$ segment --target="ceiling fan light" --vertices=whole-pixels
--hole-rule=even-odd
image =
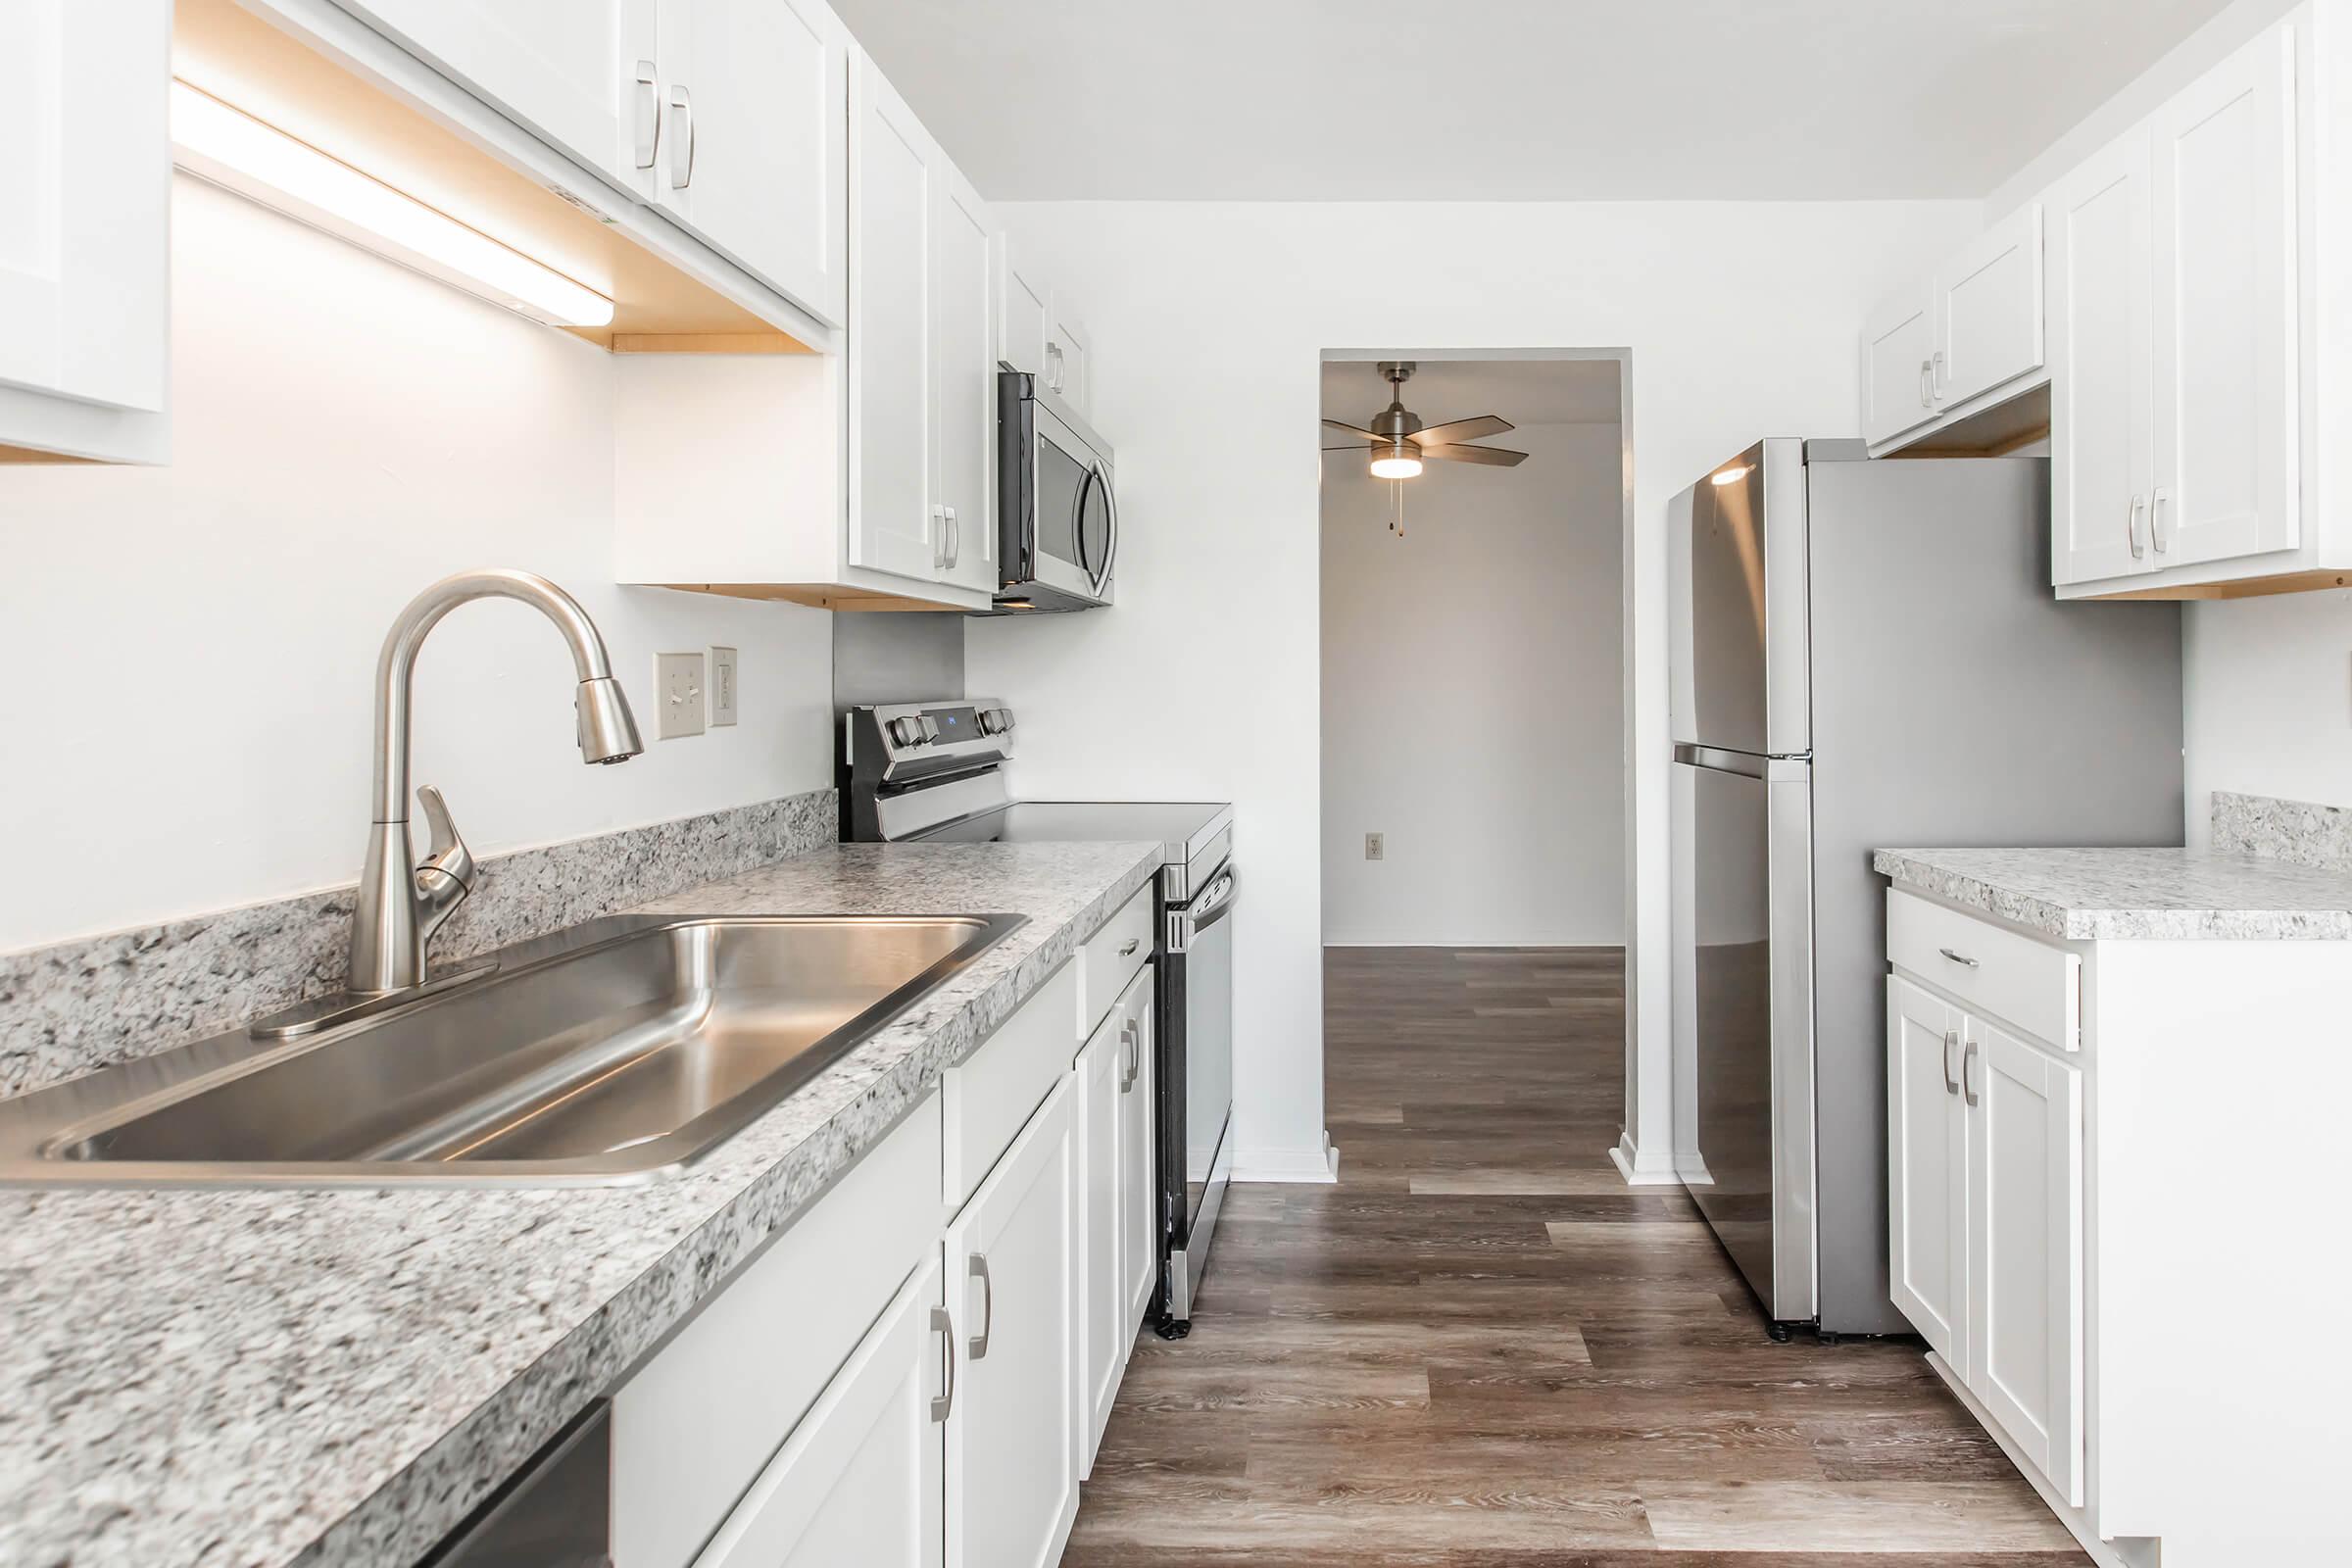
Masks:
[[[1399,480],[1418,476],[1423,470],[1423,462],[1415,450],[1406,443],[1399,441],[1376,448],[1370,466],[1370,474],[1376,478]]]

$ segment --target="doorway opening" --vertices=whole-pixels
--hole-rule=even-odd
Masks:
[[[1321,379],[1321,760],[1326,1125],[1353,1170],[1432,1193],[1545,1194],[1624,1190],[1611,1158],[1625,1109],[1629,847],[1626,762],[1627,356],[1620,351],[1387,351],[1327,353]]]

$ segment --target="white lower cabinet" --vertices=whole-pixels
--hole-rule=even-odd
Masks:
[[[938,1568],[945,1560],[945,1430],[953,1414],[956,1376],[953,1325],[944,1305],[942,1265],[935,1256],[911,1280],[698,1560],[696,1568],[833,1568],[854,1562],[864,1568]]]
[[[1888,982],[1889,1216],[1892,1299],[2024,1456],[2067,1502],[2082,1504],[2084,1444],[2083,1184],[2082,1073],[2053,1047],[2030,1042],[1896,974]]]
[[[952,1312],[962,1356],[956,1407],[948,1426],[947,1558],[952,1568],[1043,1568],[1057,1561],[1076,1512],[1080,1464],[1078,1369],[1077,1094],[1065,1075],[950,1227],[946,1238]]]
[[[1986,1021],[1970,1018],[1961,1068],[1969,1127],[1968,1304],[1967,1382],[2032,1462],[2070,1503],[2082,1504],[2083,1456],[2083,1134],[2081,1070]]]
[[[1128,1059],[1121,1081],[1119,1162],[1120,1247],[1125,1313],[1120,1327],[1126,1348],[1153,1301],[1159,1266],[1155,1126],[1156,969],[1149,963],[1132,984],[1123,1013],[1131,1021],[1122,1033]]]
[[[1093,1457],[1109,1414],[1124,1366],[1126,1322],[1120,1201],[1122,1087],[1126,1070],[1124,1018],[1115,1015],[1104,1020],[1076,1058],[1076,1088],[1080,1097],[1079,1143],[1081,1172],[1079,1263],[1083,1276],[1080,1339],[1080,1385],[1084,1414],[1081,1474],[1091,1473]]]
[[[1887,982],[1890,1290],[1893,1302],[1934,1349],[1954,1365],[1966,1365],[1965,1326],[1968,1147],[1965,1105],[1957,1083],[1959,1011],[1915,984],[1893,976]]]

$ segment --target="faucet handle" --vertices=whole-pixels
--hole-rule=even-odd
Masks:
[[[476,861],[454,823],[446,804],[438,789],[427,785],[416,792],[429,829],[428,857],[416,867],[418,892],[427,900],[427,907],[443,915],[469,892],[476,875]]]

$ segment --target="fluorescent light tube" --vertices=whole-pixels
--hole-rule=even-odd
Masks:
[[[612,301],[372,177],[181,81],[172,83],[172,130],[175,163],[187,172],[421,272],[550,325],[605,326],[613,317]]]

